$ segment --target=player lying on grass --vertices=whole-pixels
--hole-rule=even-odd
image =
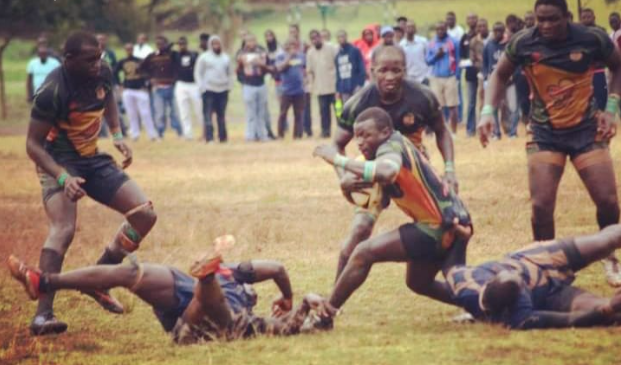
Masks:
[[[461,201],[435,171],[419,150],[400,133],[394,130],[390,115],[381,108],[373,107],[365,110],[356,118],[353,129],[357,144],[366,161],[353,160],[339,154],[333,146],[323,145],[316,148],[314,154],[352,174],[352,179],[358,183],[364,182],[381,186],[384,196],[389,197],[415,222],[405,224],[395,230],[370,238],[357,246],[338,279],[329,301],[330,310],[334,313],[365,280],[373,264],[381,262],[407,262],[406,283],[413,291],[454,305],[450,289],[446,282],[435,280],[436,273],[448,263],[444,261],[448,252],[455,250],[462,252],[459,256],[465,261],[465,250],[472,231],[469,213]]]
[[[595,262],[608,256],[621,247],[621,225],[612,225],[595,234],[568,239],[535,243],[521,250],[512,253],[500,261],[494,261],[473,267],[463,266],[456,266],[448,270],[446,277],[454,294],[456,302],[479,320],[501,323],[513,329],[558,328],[569,327],[585,327],[617,324],[621,323],[621,291],[610,299],[601,297],[572,285],[576,272]]]
[[[139,264],[134,258],[129,265],[97,265],[62,273],[45,273],[28,266],[13,256],[9,256],[8,265],[13,277],[22,283],[31,299],[36,300],[41,294],[61,290],[71,290],[110,289],[124,286],[151,306],[166,332],[170,332],[176,343],[187,344],[217,339],[230,340],[250,337],[256,334],[287,335],[297,334],[312,309],[320,309],[324,301],[319,295],[307,294],[298,308],[292,312],[292,291],[288,275],[283,265],[273,261],[254,260],[237,264],[222,264],[221,251],[231,244],[232,237],[223,239],[217,239],[215,247],[193,264],[189,276],[175,268],[157,264]],[[283,295],[273,303],[273,316],[269,318],[256,317],[252,311],[258,297],[250,285],[272,279]]]

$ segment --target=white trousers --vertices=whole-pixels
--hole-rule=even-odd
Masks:
[[[202,111],[202,100],[200,92],[196,84],[182,81],[177,81],[175,85],[174,94],[177,105],[182,126],[183,134],[184,138],[192,138],[193,134],[192,129],[195,122],[201,125],[203,116]]]
[[[150,106],[149,94],[147,90],[123,89],[122,98],[123,102],[129,121],[130,126],[129,131],[130,138],[137,139],[140,135],[140,124],[141,122],[151,140],[159,138],[158,134],[155,129]]]

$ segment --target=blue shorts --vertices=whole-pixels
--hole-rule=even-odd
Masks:
[[[169,267],[174,279],[174,292],[178,302],[177,307],[169,310],[160,310],[156,308],[153,309],[156,316],[166,332],[171,332],[178,320],[183,314],[193,298],[194,294],[195,279],[175,268]]]

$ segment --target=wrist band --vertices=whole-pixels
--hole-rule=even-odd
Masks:
[[[364,163],[363,182],[373,182],[375,177],[375,172],[376,164],[377,163],[368,161]]]
[[[337,154],[334,160],[334,165],[337,166],[342,167],[340,168],[345,169],[345,167],[349,159],[348,157],[338,154]]]
[[[481,111],[481,116],[493,115],[494,113],[494,107],[491,105],[488,104],[484,105]]]
[[[122,132],[118,131],[120,132],[114,132],[112,135],[114,141],[123,140],[123,136]]]
[[[64,187],[66,181],[69,176],[69,174],[65,171],[63,171],[59,176],[57,179],[58,184],[62,187]]]
[[[614,115],[617,115],[619,111],[619,102],[621,98],[618,94],[611,94],[608,96],[608,100],[606,106],[605,111],[610,113]]]
[[[455,172],[454,163],[452,161],[449,161],[445,162],[445,172]]]

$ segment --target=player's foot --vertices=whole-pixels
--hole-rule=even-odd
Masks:
[[[115,298],[110,294],[108,290],[93,290],[95,291],[83,292],[83,294],[87,295],[94,299],[102,308],[109,312],[116,314],[124,314],[124,308],[122,304]]]
[[[469,313],[465,312],[450,318],[453,323],[463,324],[474,323],[476,319]]]
[[[610,257],[602,260],[607,281],[610,286],[615,287],[621,287],[621,265],[616,257]]]
[[[192,264],[190,268],[190,274],[194,277],[201,279],[204,278],[208,275],[215,273],[219,269],[222,262],[222,257],[219,253],[212,250],[205,254]]]
[[[10,255],[7,262],[11,275],[23,285],[30,299],[35,300],[39,297],[40,270],[30,267],[13,255]]]
[[[57,319],[52,312],[47,312],[49,313],[40,314],[35,317],[31,323],[30,328],[31,334],[35,336],[51,334],[59,334],[65,332],[67,329],[67,324]]]

